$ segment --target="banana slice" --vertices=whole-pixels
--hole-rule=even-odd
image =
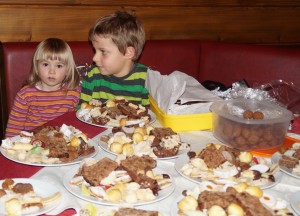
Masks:
[[[42,201],[43,205],[47,205],[50,204],[55,201],[59,199],[60,199],[61,195],[61,193],[59,192],[57,192],[52,195],[48,197],[43,197],[41,201]]]

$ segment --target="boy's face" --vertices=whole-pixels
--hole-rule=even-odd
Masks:
[[[103,75],[113,75],[117,77],[122,77],[128,74],[132,68],[132,64],[133,64],[131,55],[126,51],[125,55],[121,53],[116,45],[112,42],[111,38],[105,38],[101,36],[95,35],[93,40],[92,43],[95,50],[95,54],[94,55],[93,60]]]

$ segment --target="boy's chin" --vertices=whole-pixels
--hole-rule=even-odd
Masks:
[[[102,69],[98,67],[98,68],[102,75],[108,75],[106,76],[113,75],[113,73],[107,71],[101,70]]]
[[[110,76],[108,75],[113,75],[113,73],[110,73],[101,71],[101,74],[103,75]]]

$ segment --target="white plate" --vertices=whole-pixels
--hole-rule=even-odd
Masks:
[[[193,178],[189,176],[188,176],[181,172],[181,168],[190,161],[188,155],[183,155],[176,159],[175,164],[175,168],[177,172],[185,178],[195,183],[198,183],[202,181],[200,178]],[[279,183],[283,175],[283,173],[279,171],[274,175],[275,179],[275,182],[271,182],[265,185],[259,187],[262,189],[266,189],[274,186],[278,183]]]
[[[188,153],[190,150],[190,148],[186,149],[178,151],[178,154],[174,156],[170,157],[166,157],[162,158],[156,157],[153,159],[160,160],[168,160],[176,158],[180,156],[181,155]],[[109,147],[108,149],[108,144],[104,142],[99,139],[99,146],[105,151],[109,153],[117,156],[118,154],[114,152],[110,151]],[[108,135],[113,132],[111,130],[107,130],[103,132],[102,131],[101,136],[106,135]]]
[[[300,179],[300,176],[297,175],[292,173],[292,169],[287,168],[285,167],[279,166],[281,171],[293,177]],[[279,163],[280,158],[281,160],[281,155],[277,152],[273,154],[271,158],[271,159],[273,163]]]
[[[290,200],[292,209],[298,214],[296,215],[300,215],[300,191],[296,191],[298,192],[295,192],[291,195]]]
[[[115,126],[109,125],[103,125],[95,124],[91,122],[88,122],[80,118],[79,117],[78,115],[79,109],[76,113],[76,118],[81,121],[87,124],[88,124],[99,127],[106,128],[112,128]],[[150,124],[155,122],[156,120],[156,116],[149,108],[148,112],[151,118],[150,123]]]
[[[115,203],[109,202],[104,200],[100,200],[95,197],[91,196],[87,196],[82,194],[80,187],[69,184],[71,180],[78,171],[79,167],[78,167],[68,171],[64,176],[63,179],[63,183],[67,190],[74,195],[84,200],[97,204],[113,206],[120,206],[126,204],[128,205],[128,203],[123,202]],[[166,198],[173,193],[173,192],[175,188],[175,182],[171,175],[167,172],[163,171],[162,169],[156,168],[153,171],[156,173],[162,173],[167,174],[169,175],[172,182],[172,184],[168,187],[159,191],[157,196],[155,200],[139,202],[137,203],[130,204],[132,206],[137,206],[151,204],[157,202]]]
[[[56,163],[51,164],[41,163],[34,163],[22,161],[12,157],[8,154],[7,153],[5,149],[0,146],[0,150],[3,156],[10,160],[11,160],[18,163],[23,164],[35,166],[49,166],[47,167],[54,166],[63,166],[75,164],[80,163],[83,159],[92,157],[96,156],[99,151],[99,147],[98,146],[93,140],[89,139],[88,142],[89,142],[89,146],[94,146],[95,151],[91,154],[85,156],[81,156],[72,161],[68,162]],[[12,140],[17,139],[15,136]]]
[[[33,179],[23,178],[17,178],[13,179],[15,183],[30,183],[33,187],[35,194],[44,198],[48,197],[60,191],[57,188],[51,184],[47,183],[48,182]],[[32,212],[29,214],[21,214],[25,216],[27,216],[31,215],[34,216],[43,214],[48,212],[57,207],[58,203],[59,202],[61,198],[60,198],[55,201],[54,202],[44,206],[40,209],[38,211]],[[0,199],[0,215],[5,215],[6,211],[5,210],[5,203],[3,199]],[[0,184],[1,186],[4,180],[0,180]]]

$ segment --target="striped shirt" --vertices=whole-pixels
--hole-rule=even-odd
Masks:
[[[10,113],[6,130],[6,137],[12,137],[18,135],[20,131],[24,130],[26,131],[30,131],[63,114],[70,111],[76,110],[79,101],[80,91],[80,87],[74,90],[65,90],[64,88],[54,91],[43,91],[31,86],[26,85],[16,95],[12,109]]]
[[[97,66],[91,68],[91,69],[87,74],[82,83],[82,89],[80,97],[80,104],[83,102],[88,102],[92,99],[96,99],[104,102],[109,99],[112,99],[117,96],[121,96],[127,99],[127,100],[136,104],[140,104],[145,106],[149,104],[148,91],[145,87],[145,79],[146,81],[148,67],[144,65],[140,64],[135,64],[133,70],[127,75],[123,77],[116,77],[112,75],[108,76],[102,75]]]

